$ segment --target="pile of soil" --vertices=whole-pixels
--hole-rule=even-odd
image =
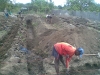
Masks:
[[[13,57],[13,55],[15,55],[14,57],[17,57],[21,60],[15,63],[17,63],[17,65],[13,64],[13,66],[11,66],[9,67],[13,69],[13,67],[14,65],[14,69],[17,69],[18,74],[14,74],[17,72],[14,70],[10,71],[10,73],[12,73],[15,75],[21,75],[23,71],[23,75],[43,75],[54,75],[55,73],[54,65],[52,65],[50,64],[52,60],[50,57],[51,57],[52,49],[53,45],[58,42],[66,42],[76,47],[83,47],[85,51],[85,53],[96,53],[100,52],[100,48],[99,44],[100,40],[100,32],[98,28],[99,28],[100,23],[93,23],[89,20],[86,19],[69,16],[70,17],[61,17],[53,16],[52,20],[53,19],[51,24],[46,22],[45,18],[41,16],[37,15],[33,14],[35,15],[24,15],[24,20],[22,21],[14,22],[18,25],[20,25],[18,32],[14,32],[18,34],[13,35],[15,36],[16,35],[14,42],[13,40],[13,45],[11,45],[11,49],[9,49],[8,53],[10,53],[10,58],[8,55],[7,61],[5,59],[5,62],[8,62],[8,60],[12,59]],[[77,60],[75,56],[74,56],[70,64],[72,68],[70,68],[76,72],[75,75],[81,74],[77,72],[78,67],[85,65],[90,65],[91,62],[92,65],[95,61],[95,65],[96,65],[100,66],[98,63],[100,62],[100,60],[95,56],[82,56],[84,57],[80,60]],[[22,45],[30,51],[31,52],[27,55],[28,54],[23,54],[19,49],[20,45]],[[87,73],[87,75],[91,75],[91,73],[95,73],[97,72],[99,74],[96,70],[95,72]],[[89,68],[82,68],[80,71],[86,69],[86,70]],[[4,66],[2,66],[4,72],[5,63]],[[100,69],[100,67],[96,67],[96,69],[99,69]],[[5,71],[6,71],[9,73],[9,70],[7,71],[7,67]],[[65,69],[61,68],[61,72]],[[91,66],[90,66],[91,68],[95,69]],[[14,60],[14,61],[18,61],[16,60],[18,59]],[[82,71],[81,73],[84,75]],[[63,75],[66,73],[64,72],[62,73],[64,73]],[[73,75],[73,72],[71,72],[72,74]],[[59,66],[62,67],[62,65]],[[96,26],[94,25],[97,24]],[[14,62],[12,61],[11,61],[10,62]],[[16,27],[15,25],[14,27]],[[17,47],[16,45],[17,43]],[[17,56],[16,54],[17,52]],[[21,69],[20,67],[21,65]],[[6,64],[7,66],[7,63]]]
[[[94,26],[90,24],[91,22],[92,21],[83,18],[71,17],[62,18],[57,17],[52,20],[55,21],[57,20],[58,21],[52,24],[45,23],[45,20],[42,19],[41,24],[37,26],[36,33],[37,31],[38,37],[38,41],[39,39],[38,45],[37,45],[34,47],[36,51],[39,50],[41,50],[39,54],[43,56],[40,57],[47,58],[49,59],[51,55],[52,51],[53,44],[57,43],[58,42],[66,42],[71,44],[72,45],[76,47],[83,47],[85,51],[86,54],[98,54],[96,53],[100,52],[99,48],[100,48],[99,44],[100,40],[100,32],[99,30],[95,28],[94,29],[95,23]],[[99,63],[100,61],[96,56],[82,56],[84,57],[80,60],[82,61],[77,61],[76,57],[73,57],[71,62],[71,66],[74,67],[83,66],[85,63],[89,62],[87,63],[92,63],[96,62],[98,65],[98,61]],[[48,70],[53,69],[49,67]],[[97,27],[98,29],[98,27],[100,23],[99,22]],[[44,53],[44,55],[42,54],[40,53]],[[45,64],[44,66],[46,66]],[[39,32],[40,31],[42,32]],[[46,69],[47,71],[47,68]]]

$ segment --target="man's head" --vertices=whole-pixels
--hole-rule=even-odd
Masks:
[[[75,54],[77,56],[83,57],[82,56],[84,52],[84,49],[80,47],[81,48],[77,48]]]

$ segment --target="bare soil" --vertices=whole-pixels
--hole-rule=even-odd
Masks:
[[[3,66],[1,68],[2,73],[1,71],[0,73],[3,75],[25,75],[55,75],[54,69],[54,65],[49,64],[52,62],[51,55],[53,44],[55,44],[57,42],[66,42],[76,47],[83,47],[85,51],[85,53],[89,54],[92,53],[92,54],[100,52],[100,28],[100,23],[98,22],[93,22],[89,20],[81,18],[73,17],[72,16],[68,17],[61,17],[53,16],[51,24],[47,23],[44,17],[38,15],[34,15],[30,14],[32,15],[25,15],[25,17],[23,21],[18,21],[20,20],[14,21],[16,24],[17,25],[13,25],[9,35],[5,37],[9,39],[4,39],[4,42],[10,41],[12,44],[9,43],[3,48],[10,49],[6,51],[5,50],[1,49],[4,45],[0,48],[0,52],[4,51],[6,52],[3,52],[3,55],[6,54],[7,53],[6,59],[1,61],[2,64],[3,62]],[[70,73],[71,71],[71,75],[95,75],[93,74],[99,75],[100,73],[100,59],[95,56],[83,56],[83,58],[79,60],[76,59],[76,57],[73,57],[72,60],[70,64],[71,68]],[[22,45],[27,48],[30,52],[29,54],[22,53],[19,48],[20,46],[21,45]],[[14,60],[12,59],[11,61],[12,56],[17,57],[21,60],[19,61],[17,61],[18,59]],[[61,71],[61,75],[65,75],[65,71],[62,67]],[[13,23],[11,19],[10,23],[13,24]],[[12,62],[16,63],[11,65],[10,64],[10,63],[14,63]],[[11,68],[11,70],[8,70],[8,68]],[[8,48],[9,44],[11,46]],[[3,59],[4,57],[2,55],[2,57]],[[63,66],[61,65],[60,65],[61,67]],[[18,69],[16,70],[13,69]],[[4,24],[3,22],[2,24]],[[13,62],[15,61],[17,62]],[[10,62],[9,61],[10,59]],[[16,64],[18,65],[15,65]]]

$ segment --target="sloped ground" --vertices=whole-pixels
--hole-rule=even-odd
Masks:
[[[22,28],[23,24],[22,26],[21,20],[20,22],[18,19],[13,18],[9,21],[9,19],[7,20],[11,23],[11,28],[8,32],[6,36],[1,40],[3,44],[0,46],[0,50],[1,54],[0,55],[2,56],[0,60],[0,75],[21,75],[25,74],[23,75],[28,75],[27,66],[27,61],[25,55],[23,55],[19,49],[20,44],[24,43],[23,42],[23,38],[21,38],[25,36],[25,33],[23,36],[22,33],[23,33]]]
[[[57,43],[55,42],[60,42],[62,41],[67,42],[77,47],[83,47],[85,51],[85,53],[96,53],[100,52],[100,44],[99,46],[100,38],[100,33],[99,29],[100,23],[94,22],[92,22],[88,20],[75,17],[59,17],[53,16],[52,24],[47,24],[49,23],[45,22],[45,18],[37,15],[26,15],[24,19],[24,21],[20,21],[14,22],[20,27],[13,29],[17,32],[15,32],[12,34],[16,33],[13,41],[9,50],[5,51],[6,52],[7,52],[6,56],[7,58],[1,62],[2,64],[0,71],[1,75],[55,75],[55,72],[54,65],[51,65],[52,59],[51,55],[53,44]],[[94,75],[99,75],[100,73],[100,59],[95,56],[82,56],[84,57],[80,60],[77,60],[76,57],[73,57],[73,58],[70,65],[71,67],[71,74],[74,75]],[[29,50],[30,50],[30,53],[28,54],[24,53],[19,49],[21,45],[22,45]],[[62,65],[60,65],[60,67],[61,75],[65,75],[65,73]],[[0,49],[2,52],[3,50],[4,49]],[[16,26],[17,25],[13,26],[16,27]],[[10,36],[9,40],[11,38]],[[12,30],[11,32],[13,32]]]
[[[54,43],[63,41],[66,42],[67,42],[77,47],[83,47],[85,51],[85,53],[96,53],[100,52],[99,48],[100,48],[99,44],[100,40],[100,34],[99,36],[100,32],[98,30],[100,23],[99,22],[97,27],[97,25],[95,26],[95,24],[95,23],[92,22],[88,20],[75,17],[58,18],[57,19],[54,16],[53,21],[55,21],[55,18],[58,21],[52,24],[48,24],[44,23],[43,18],[42,21],[41,26],[43,25],[44,27],[44,24],[46,28],[47,26],[47,30],[42,33],[42,31],[40,35],[37,35],[41,38],[40,39],[38,47],[40,49],[46,54],[48,54],[48,57],[52,56],[51,55],[52,48]],[[84,65],[86,63],[96,63],[100,69],[100,65],[98,65],[100,61],[100,59],[99,59],[95,56],[82,56],[84,57],[80,60],[82,61],[77,61],[77,60],[74,56],[73,59],[71,62],[71,67],[75,67]],[[51,68],[54,73],[54,67],[50,67],[53,65],[51,65],[47,68],[45,69],[47,70],[51,70]],[[49,58],[48,58],[46,59],[44,59],[44,66],[45,64],[48,65],[45,62],[47,59],[49,60]],[[92,72],[87,74],[88,75],[90,75],[94,72],[90,71]],[[93,23],[92,25],[90,24]],[[42,29],[37,29],[40,30]],[[87,73],[86,70],[85,72]],[[98,73],[97,70],[96,72]],[[94,26],[96,27],[94,28]],[[37,46],[36,47],[37,49]],[[84,68],[83,69],[84,71]]]

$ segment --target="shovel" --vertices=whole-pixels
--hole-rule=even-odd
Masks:
[[[84,54],[82,55],[89,56],[98,56],[96,57],[100,58],[100,53],[96,53],[98,54]]]

